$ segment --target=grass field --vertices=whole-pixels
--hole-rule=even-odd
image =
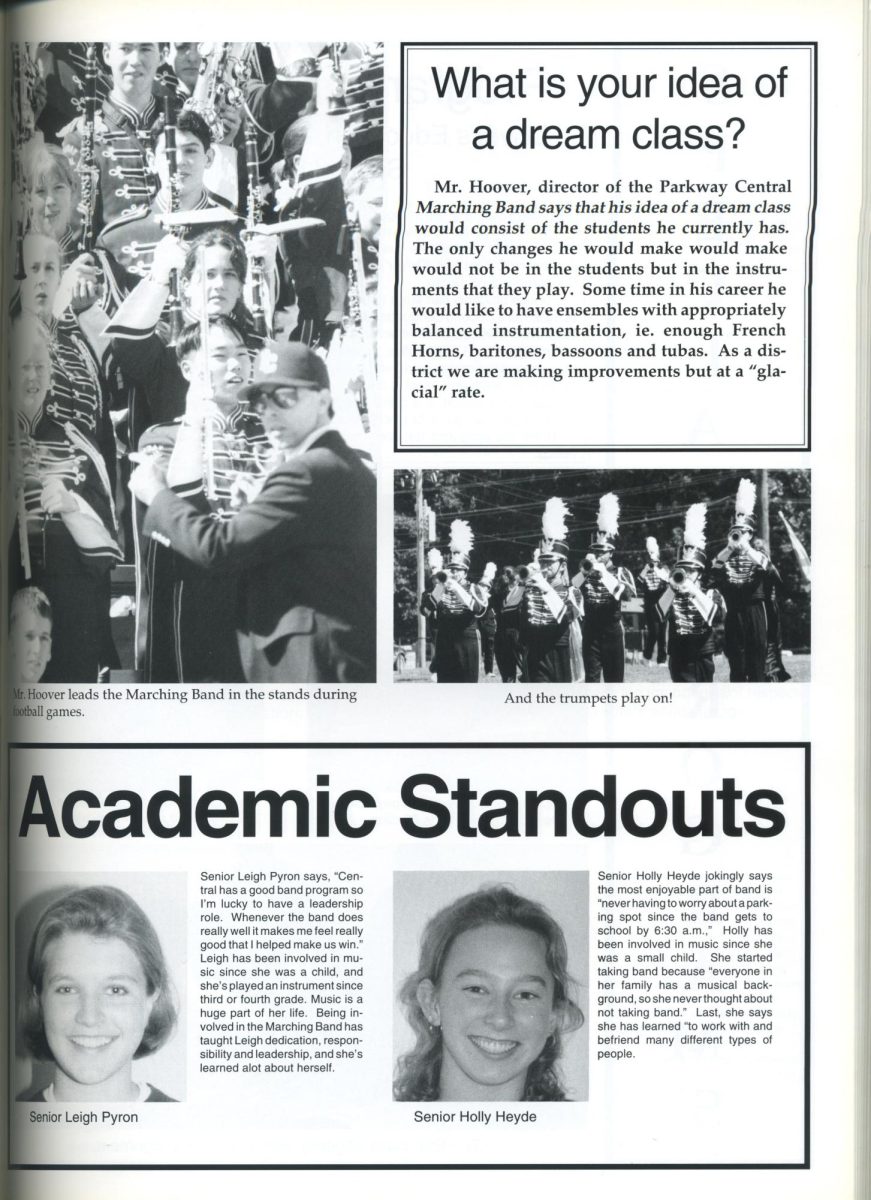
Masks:
[[[654,664],[650,669],[640,660],[626,662],[624,684],[660,684],[671,686],[667,665]],[[811,675],[811,655],[791,655],[785,654],[783,660],[785,668],[793,678],[789,682],[809,682]],[[433,682],[433,676],[425,669],[412,668],[408,670],[401,670],[394,673],[394,683],[420,683]],[[715,682],[729,682],[728,664],[724,655],[718,655],[715,659]],[[498,678],[488,678],[481,676],[479,683],[502,683]],[[574,686],[585,686],[582,683]]]

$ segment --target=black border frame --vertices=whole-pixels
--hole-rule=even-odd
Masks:
[[[805,741],[686,741],[664,742],[593,741],[479,742],[256,742],[13,742],[8,743],[6,791],[10,801],[7,807],[8,846],[12,846],[11,776],[13,752],[19,750],[241,750],[344,750],[470,749],[565,750],[602,749],[755,749],[798,750],[803,752],[805,797],[804,920],[804,1039],[803,1161],[780,1163],[453,1163],[232,1163],[38,1164],[7,1161],[9,1171],[317,1171],[520,1170],[602,1171],[687,1170],[786,1170],[810,1168],[811,1124],[810,1094],[811,1076],[810,1016],[811,1012],[811,742]],[[7,1153],[11,1155],[13,1102],[7,1105]],[[7,977],[13,979],[12,938],[7,937]],[[9,928],[12,920],[11,871],[6,878]],[[6,1029],[7,1061],[12,1062],[11,1020]]]
[[[813,256],[818,190],[818,41],[752,41],[576,42],[518,42],[496,41],[489,42],[403,41],[400,46],[399,179],[399,201],[395,255],[393,320],[394,324],[394,420],[393,449],[395,453],[418,454],[567,453],[697,453],[704,454],[734,452],[799,453],[811,451]],[[690,446],[670,445],[642,446],[624,445],[595,445],[525,446],[519,445],[467,446],[405,445],[400,443],[401,338],[400,305],[402,246],[406,200],[405,190],[407,121],[406,116],[407,83],[406,58],[408,50],[430,48],[508,48],[656,48],[679,47],[748,49],[767,48],[809,49],[811,53],[810,170],[810,200],[805,258],[805,325],[804,443],[797,445],[747,445]]]

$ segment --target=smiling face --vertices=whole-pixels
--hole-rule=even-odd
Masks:
[[[118,98],[137,108],[141,108],[151,95],[151,89],[160,61],[160,51],[157,43],[106,43],[104,47],[104,59],[112,74],[113,92]]]
[[[59,240],[69,229],[73,219],[74,199],[71,186],[58,170],[50,168],[44,171],[35,181],[28,195],[31,215],[32,228],[37,232]]]
[[[554,1004],[554,978],[547,964],[545,940],[535,932],[515,926],[486,925],[458,934],[446,956],[439,984],[424,979],[417,990],[424,1014],[432,1025],[440,1026],[443,1046],[439,1095],[441,1100],[519,1100],[523,1096],[528,1068],[539,1057],[549,1036],[556,1031],[559,1016]]]
[[[157,994],[149,996],[143,967],[134,951],[118,937],[98,938],[83,932],[66,932],[47,946],[41,997],[41,1005],[45,1034],[56,1063],[54,1086],[57,1100],[131,1100],[136,1093],[131,1074],[132,1060],[142,1041]]]

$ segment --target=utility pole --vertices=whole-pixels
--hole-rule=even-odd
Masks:
[[[758,488],[761,500],[760,511],[760,524],[759,535],[766,544],[770,553],[771,549],[769,509],[769,485],[767,469],[760,469],[759,474],[759,483]]]

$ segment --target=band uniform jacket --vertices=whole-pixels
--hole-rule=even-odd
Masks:
[[[156,246],[169,230],[162,225],[160,218],[168,212],[166,198],[159,193],[149,204],[138,207],[133,213],[119,216],[105,225],[97,241],[97,249],[107,253],[119,290],[126,295],[141,278],[147,277],[151,269]],[[200,211],[217,207],[232,212],[232,206],[226,199],[205,189],[191,211]],[[195,234],[218,227],[234,233],[237,227],[231,222],[215,224],[204,227],[197,226],[177,227],[174,231],[187,246]]]
[[[295,682],[373,682],[375,678],[375,477],[335,430],[329,429],[305,451],[272,470],[259,494],[227,522],[216,522],[167,489],[158,494],[146,515],[143,530],[207,571],[235,575],[237,586],[237,634],[245,679],[250,681]]]
[[[484,585],[467,582],[462,585],[471,598],[471,607],[452,591],[446,589],[439,601],[435,601],[430,591],[423,594],[420,610],[423,615],[433,617],[435,621],[435,651],[429,670],[436,675],[438,683],[478,683],[480,671],[480,642],[479,619],[486,613],[489,601],[489,589]]]
[[[714,626],[723,620],[727,608],[722,596],[717,589],[704,590],[704,596],[712,606],[707,616],[703,616],[689,594],[667,587],[658,602],[658,613],[668,626],[668,660],[672,682],[712,682],[714,677],[714,659],[715,649]]]
[[[768,617],[766,603],[766,591],[769,578],[774,568],[768,555],[757,549],[762,561],[757,562],[741,549],[724,562],[716,558],[712,564],[712,577],[726,602],[725,633],[725,648],[730,667],[730,682],[765,682],[768,644]]]
[[[94,132],[94,158],[98,176],[98,184],[93,225],[96,232],[120,216],[132,216],[140,206],[149,203],[154,190],[146,162],[146,150],[149,146],[150,129],[159,114],[157,98],[153,95],[144,112],[140,113],[124,103],[107,97],[98,111]],[[61,131],[64,150],[76,171],[80,173],[83,167],[81,160],[83,123],[80,117]]]
[[[137,647],[144,682],[236,682],[243,678],[235,635],[235,592],[232,578],[216,579],[151,538],[142,539],[137,526]],[[232,411],[213,418],[211,488],[203,477],[172,485],[175,492],[195,504],[199,512],[212,515],[215,520],[230,520],[234,514],[233,485],[240,472],[253,477],[261,474],[270,449],[259,418],[241,404]],[[181,421],[151,426],[140,439],[139,450],[157,454],[167,464],[177,443]]]
[[[103,598],[108,611],[107,573],[122,559],[115,537],[116,528],[110,480],[101,456],[85,422],[77,424],[63,416],[49,391],[41,411],[30,421],[22,412],[14,413],[15,433],[9,452],[12,490],[16,493],[16,525],[12,541],[9,571],[10,591],[31,584],[42,588],[53,607],[52,656],[44,677],[44,682],[94,682],[107,653],[102,613]],[[47,513],[42,506],[42,488],[51,479],[59,480],[75,498],[77,509],[59,516]],[[26,531],[31,577],[25,578],[21,540]]]

